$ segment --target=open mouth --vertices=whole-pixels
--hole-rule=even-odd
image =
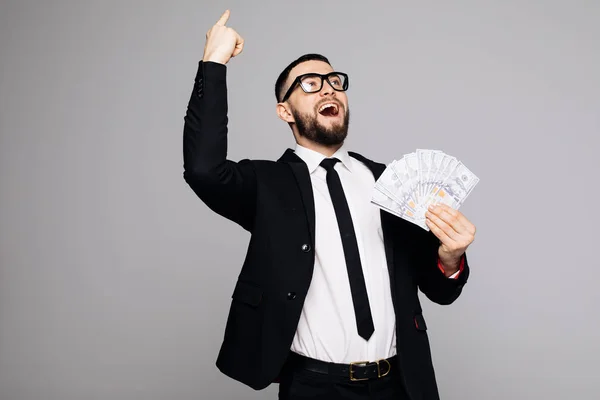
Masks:
[[[339,108],[337,104],[333,103],[329,102],[331,103],[326,103],[320,106],[318,110],[319,113],[324,116],[329,117],[334,117],[338,115],[339,113]]]

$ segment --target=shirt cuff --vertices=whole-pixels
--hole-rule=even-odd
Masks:
[[[461,259],[458,271],[447,278],[452,279],[457,279],[461,272],[463,271],[464,267],[464,262],[465,260],[464,255],[461,258]],[[445,270],[443,265],[441,261],[438,256],[438,258],[437,265],[441,272],[445,274]]]

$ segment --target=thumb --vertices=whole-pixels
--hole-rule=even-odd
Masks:
[[[237,35],[235,48],[232,54],[232,57],[234,57],[238,55],[243,51],[244,43],[244,39],[239,35]]]

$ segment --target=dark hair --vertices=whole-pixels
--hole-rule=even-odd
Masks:
[[[282,71],[277,80],[275,84],[275,95],[278,102],[280,101],[284,94],[282,92],[283,86],[288,77],[291,70],[296,66],[301,63],[314,60],[321,61],[331,65],[329,61],[325,56],[319,54],[313,53],[303,55],[295,60],[291,63]]]

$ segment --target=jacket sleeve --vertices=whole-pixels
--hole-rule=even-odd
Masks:
[[[253,226],[256,202],[256,176],[252,163],[248,160],[236,162],[227,159],[228,111],[226,75],[226,65],[213,62],[200,62],[184,120],[183,139],[183,178],[194,192],[211,210],[251,231]]]
[[[442,270],[439,267],[439,263],[438,250],[440,243],[433,233],[424,230],[420,230],[415,238],[414,244],[411,248],[411,253],[412,263],[416,269],[417,282],[420,290],[432,301],[438,304],[445,305],[451,304],[460,296],[463,287],[466,283],[468,279],[470,271],[466,254],[463,255],[462,266],[462,271],[455,279],[446,277]]]

